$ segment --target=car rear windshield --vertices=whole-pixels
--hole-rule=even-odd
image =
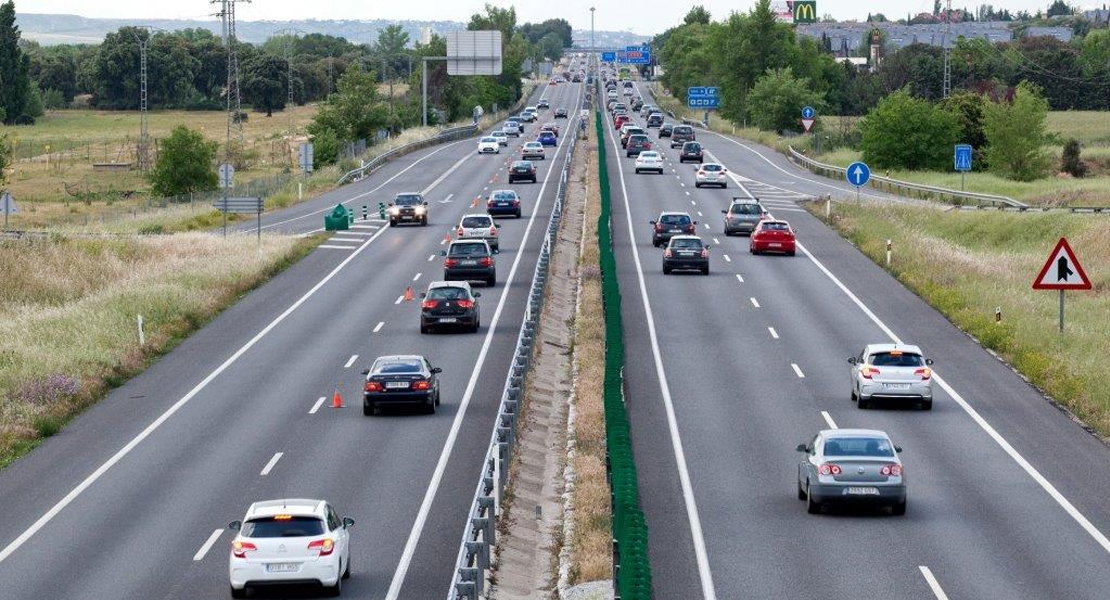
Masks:
[[[486,246],[484,243],[456,243],[451,246],[449,254],[453,256],[484,256],[488,254]]]
[[[786,223],[776,222],[771,222],[767,223],[764,223],[762,227],[763,231],[789,231],[789,227]]]
[[[390,358],[388,359],[379,359],[375,364],[372,372],[376,374],[391,374],[418,373],[422,372],[422,365],[420,360],[415,358]]]
[[[395,198],[394,203],[396,205],[415,205],[422,204],[423,200],[422,196],[416,195],[399,195]]]
[[[444,300],[467,299],[469,296],[468,292],[463,288],[459,287],[438,287],[430,290],[427,294],[428,299]]]
[[[540,137],[543,138],[553,138],[555,137],[554,133],[550,131],[545,130],[541,132]]]
[[[687,134],[693,133],[692,127],[687,126],[678,126],[673,129],[674,133]]]
[[[848,456],[889,458],[894,456],[894,450],[888,440],[881,438],[850,437],[852,438],[831,438],[825,441],[824,450],[824,456]]]
[[[731,214],[757,215],[762,214],[762,210],[760,206],[755,204],[734,204],[731,208]]]
[[[498,200],[514,200],[518,198],[517,194],[512,191],[500,191],[493,193],[493,199]]]
[[[920,367],[925,365],[923,358],[918,354],[902,352],[880,352],[871,355],[871,364],[878,366],[903,367]]]
[[[669,245],[673,248],[680,249],[701,249],[703,246],[701,240],[693,239],[672,239]]]
[[[688,225],[691,221],[690,217],[686,215],[663,215],[660,220],[660,223],[666,225]]]
[[[723,167],[721,165],[713,164],[706,164],[701,168],[705,171],[712,172],[716,172],[721,171]]]
[[[637,133],[637,134],[630,135],[629,142],[632,143],[648,142],[649,138],[646,135]]]
[[[693,142],[686,142],[683,147],[682,152],[697,152],[701,150],[700,144]],[[676,128],[675,133],[678,133]]]
[[[460,225],[465,228],[480,228],[489,227],[491,223],[490,217],[477,216],[473,217],[464,217]]]
[[[513,169],[527,169],[531,167],[531,163],[526,161],[518,161],[513,164]]]
[[[492,142],[496,142],[496,139],[492,137],[485,137],[481,139],[481,142],[487,143]]]
[[[659,158],[659,153],[652,151],[644,152],[640,153],[640,159],[655,159]]]
[[[257,538],[304,537],[321,535],[325,532],[323,520],[315,517],[301,516],[276,516],[274,517],[266,517],[249,520],[243,524],[241,532],[242,537]]]

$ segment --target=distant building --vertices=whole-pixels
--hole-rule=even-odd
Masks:
[[[1071,28],[1067,27],[1029,27],[1025,32],[1024,37],[1052,37],[1062,42],[1070,42],[1073,36],[1073,32]]]
[[[881,29],[886,39],[885,45],[894,51],[916,43],[942,47],[953,47],[961,37],[967,39],[983,39],[993,43],[1008,42],[1014,40],[1014,31],[1010,22],[1001,21],[938,23],[903,25],[887,22],[861,23],[857,22],[821,23],[796,26],[796,34],[817,39],[839,57],[859,56],[867,53],[865,48],[861,50],[860,45],[865,43],[865,35],[874,28]],[[1074,32],[1068,27],[1029,27],[1025,36],[1050,36],[1065,42],[1071,40]]]
[[[1088,19],[1097,24],[1110,25],[1110,9],[1105,7],[1100,9],[1087,10],[1082,13]]]

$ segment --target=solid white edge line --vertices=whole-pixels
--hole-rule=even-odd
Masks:
[[[265,476],[269,474],[283,455],[283,452],[276,452],[273,456],[264,467],[260,473],[260,476]]]
[[[223,528],[214,530],[212,534],[207,539],[193,557],[193,562],[201,561],[206,555],[214,544],[225,530]]]
[[[358,246],[333,245],[326,244],[322,244],[317,246],[317,248],[326,249],[355,250]]]
[[[921,565],[919,569],[931,590],[938,600],[948,600],[948,597],[933,574],[929,567]]]
[[[631,210],[620,154],[614,138],[610,136],[615,153],[619,174],[634,262],[635,263],[641,296],[647,318],[648,331],[657,375],[663,400],[685,505],[690,527],[704,600],[716,600],[716,594],[708,559],[702,528],[683,447],[679,431],[674,407],[666,377],[652,311],[635,236],[635,232],[632,221]]]
[[[799,378],[805,378],[804,374],[800,368],[796,363],[791,363],[791,366],[794,371]]]
[[[933,377],[937,383],[972,419],[984,431],[1074,520],[1107,552],[1110,553],[1110,540],[1096,527],[1034,467],[953,388],[934,370]],[[859,307],[870,320],[874,323],[894,342],[900,344],[904,342],[883,322],[803,245],[798,242],[797,247],[844,293]]]
[[[130,441],[68,493],[14,540],[0,551],[0,564],[5,560],[105,473],[129,453],[200,392],[278,325],[316,293],[378,238],[383,229],[363,243],[309,290],[241,347]]]
[[[774,328],[775,327],[768,327],[769,332],[773,339],[779,339],[779,336],[777,332]]]
[[[326,399],[327,398],[322,396],[317,400],[309,411],[309,414],[315,414],[321,407]]]
[[[380,322],[373,328],[373,333],[375,333],[379,332],[382,328],[386,322],[382,321],[384,322]]]
[[[820,413],[825,421],[828,425],[830,429],[838,429],[838,426],[827,411],[822,410]]]
[[[397,600],[438,489],[470,403],[500,318],[510,291],[510,287],[525,252],[517,252],[496,309],[463,396],[413,525],[384,600]],[[558,151],[564,147],[563,141],[574,136],[559,137],[555,156],[549,166],[548,172],[538,194],[536,202],[538,206],[542,200],[547,185],[551,180],[551,174],[557,161]],[[525,249],[539,211],[533,210],[518,248]],[[582,87],[579,87],[576,105],[580,105]]]
[[[344,368],[350,368],[354,363],[357,359],[359,355],[357,354],[353,354],[349,359],[344,366]]]

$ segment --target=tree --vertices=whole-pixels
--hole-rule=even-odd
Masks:
[[[759,78],[748,96],[748,110],[754,124],[761,129],[772,131],[802,131],[799,115],[802,106],[812,106],[820,111],[824,108],[821,96],[812,90],[808,79],[795,77],[791,68],[768,71],[763,77]]]
[[[869,112],[860,125],[862,137],[861,144],[864,160],[874,168],[900,168],[913,170],[926,169],[941,170],[949,166],[953,145],[959,141],[960,127],[957,115],[930,102],[913,96],[908,89],[902,89],[888,96]]]
[[[549,60],[556,61],[562,57],[564,48],[562,39],[556,32],[551,32],[542,37],[537,45],[540,56]]]
[[[702,5],[698,5],[691,8],[686,15],[684,19],[684,24],[688,25],[696,23],[707,25],[711,22],[711,12]]]
[[[792,28],[777,21],[771,9],[769,0],[759,0],[749,14],[732,13],[726,21],[710,28],[708,53],[713,59],[712,79],[719,83],[721,95],[721,115],[736,121],[741,120],[746,112],[746,97],[756,80],[770,69],[779,69],[790,65],[791,52],[794,41]]]
[[[33,123],[34,117],[27,113],[27,103],[32,92],[29,74],[30,64],[29,57],[20,50],[20,32],[16,22],[15,6],[13,0],[9,0],[0,6],[0,108],[4,109],[4,124],[23,123]]]
[[[937,100],[941,98],[943,85],[943,50],[937,47],[919,43],[915,43],[901,49],[885,59],[880,72],[884,82],[885,89],[890,93],[908,86],[913,95],[930,100]]]
[[[1055,0],[1049,7],[1046,14],[1048,18],[1060,16],[1069,16],[1073,14],[1073,10],[1067,3],[1062,0]]]
[[[148,175],[152,185],[151,194],[164,197],[176,196],[215,189],[219,180],[214,167],[217,143],[206,140],[200,132],[190,130],[185,125],[178,125],[161,144],[161,150],[155,165]]]
[[[377,88],[376,77],[373,71],[364,71],[356,65],[349,68],[339,80],[337,91],[329,96],[325,104],[321,107],[308,127],[308,132],[315,137],[334,137],[340,144],[361,140],[374,141],[378,132],[387,126],[389,119],[388,109],[384,104]]]
[[[242,64],[241,86],[244,101],[252,105],[256,110],[266,112],[267,117],[272,116],[273,110],[281,110],[285,108],[288,94],[288,66],[283,58],[267,54],[261,54]]]
[[[1049,166],[1049,159],[1044,149],[1046,123],[1049,104],[1032,83],[1023,82],[1017,87],[1012,103],[1003,102],[987,104],[984,111],[984,129],[988,145],[986,155],[991,170],[1015,180],[1030,181],[1042,176]]]
[[[1061,162],[1061,170],[1075,177],[1080,178],[1085,176],[1087,172],[1087,168],[1086,164],[1082,162],[1080,154],[1081,151],[1079,142],[1075,139],[1071,139],[1064,145]]]
[[[954,93],[940,103],[941,107],[957,115],[960,126],[960,142],[968,144],[978,151],[984,150],[986,145],[986,138],[983,126],[983,111],[987,101],[983,95],[972,92],[965,91]]]

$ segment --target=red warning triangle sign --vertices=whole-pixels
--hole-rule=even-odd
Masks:
[[[1066,238],[1061,238],[1037,277],[1033,284],[1033,289],[1044,290],[1088,290],[1092,288],[1091,282],[1077,259]]]

